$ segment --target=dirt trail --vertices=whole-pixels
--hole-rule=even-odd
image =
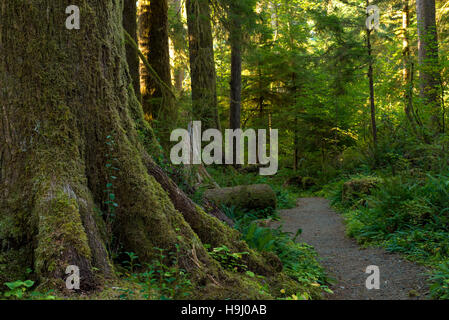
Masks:
[[[273,227],[283,223],[283,230],[295,233],[299,227],[303,232],[297,241],[302,241],[314,246],[320,257],[320,261],[330,276],[337,280],[332,288],[334,294],[327,297],[333,300],[372,300],[425,299],[428,289],[426,283],[426,269],[421,266],[404,260],[400,255],[387,253],[382,249],[373,248],[363,249],[353,240],[345,236],[345,229],[342,217],[331,209],[327,200],[320,198],[303,198],[298,200],[298,207],[280,212],[282,219],[280,223],[274,223]],[[371,275],[365,273],[368,265],[377,265],[380,270],[380,290],[368,290],[365,285],[366,279]]]

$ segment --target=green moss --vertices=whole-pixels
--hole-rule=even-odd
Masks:
[[[81,219],[76,201],[60,190],[53,196],[49,194],[47,199],[44,198],[38,207],[38,214],[39,220],[38,227],[39,231],[38,238],[38,246],[36,252],[36,261],[35,263],[36,271],[43,274],[54,273],[60,273],[64,267],[63,263],[69,263],[67,253],[68,249],[75,252],[88,260],[91,258],[91,252],[89,247],[87,237]]]

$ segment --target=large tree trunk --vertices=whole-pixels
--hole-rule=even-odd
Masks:
[[[129,69],[131,76],[134,89],[137,98],[141,103],[140,80],[140,60],[137,52],[134,47],[127,43],[126,48],[126,53]],[[137,36],[137,13],[136,0],[124,0],[123,23],[124,28],[136,43],[138,43]]]
[[[82,20],[81,30],[68,30],[64,27],[66,0],[0,0],[0,102],[0,221],[0,261],[8,261],[0,266],[0,281],[22,278],[27,267],[33,268],[35,280],[52,287],[62,288],[67,265],[78,265],[81,273],[81,289],[94,288],[114,273],[107,247],[117,252],[132,251],[138,255],[143,264],[156,256],[156,247],[172,250],[178,245],[182,252],[181,266],[190,273],[198,297],[261,298],[256,282],[242,274],[233,274],[225,270],[208,255],[202,243],[217,245],[225,244],[232,250],[249,251],[246,262],[255,272],[275,279],[275,264],[270,264],[239,240],[239,234],[191,203],[179,189],[162,173],[154,173],[156,167],[147,151],[158,148],[149,126],[143,119],[143,111],[134,94],[127,65],[122,26],[123,1],[79,0]],[[111,198],[115,204],[114,216],[101,216],[99,212],[110,212]]]
[[[202,122],[203,129],[215,128],[221,130],[218,112],[218,106],[216,88],[216,75],[214,58],[213,41],[210,17],[210,9],[208,0],[186,0],[186,6],[188,25],[190,60],[191,83],[192,93],[192,110],[193,120]]]
[[[434,133],[441,132],[441,112],[439,94],[439,77],[440,77],[438,64],[438,42],[436,24],[436,17],[435,0],[417,0],[416,3],[418,27],[419,45],[419,63],[420,85],[420,94],[423,101],[431,114],[431,121],[429,126]]]
[[[166,0],[139,1],[139,46],[151,66],[160,78],[158,81],[146,70],[146,67],[142,65],[142,89],[143,109],[146,115],[147,120],[154,120],[153,125],[156,135],[160,138],[161,142],[164,147],[168,146],[171,131],[176,128],[178,110],[173,96],[167,87],[171,90],[172,86],[170,63],[168,28],[168,4]],[[161,86],[161,81],[167,86]]]

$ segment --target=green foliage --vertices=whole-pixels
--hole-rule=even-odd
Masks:
[[[249,272],[247,266],[243,263],[242,258],[245,255],[249,254],[248,252],[232,253],[227,246],[223,245],[224,246],[216,247],[209,251],[209,254],[216,260],[225,268],[233,272]],[[210,245],[205,245],[205,247],[210,249]]]
[[[250,247],[255,249],[261,252],[266,251],[271,251],[273,250],[276,239],[273,234],[271,229],[260,227],[254,222],[249,225],[249,227],[245,229],[243,233],[244,235],[244,239]]]
[[[9,291],[4,292],[4,296],[10,298],[8,297],[12,297],[18,299],[22,299],[26,291],[34,285],[34,281],[28,280],[24,281],[16,280],[18,281],[4,283],[9,289]]]
[[[15,280],[17,281],[3,283],[9,290],[3,292],[3,296],[7,299],[22,300],[54,300],[57,298],[52,294],[54,290],[51,290],[45,293],[37,291],[29,291],[35,285],[35,281],[29,280],[21,281],[23,280]]]
[[[445,262],[437,266],[437,267],[433,274],[431,275],[430,280],[432,283],[430,290],[432,297],[437,298],[449,300],[449,262],[445,260]]]
[[[129,260],[127,260],[123,261],[123,264],[127,266],[130,272],[134,272],[136,267],[141,267],[141,266],[138,262],[137,264],[138,259],[138,255],[137,255],[133,252],[126,252],[124,253],[128,256]]]
[[[104,191],[106,200],[103,201],[104,206],[105,204],[106,209],[103,215],[106,224],[107,234],[109,238],[107,242],[108,248],[111,253],[114,254],[118,251],[113,249],[114,243],[113,234],[112,230],[116,215],[116,210],[118,206],[114,189],[117,181],[117,172],[120,170],[117,166],[117,158],[114,157],[115,151],[115,142],[113,137],[114,136],[110,135],[106,137],[106,146],[108,151],[105,155],[106,162],[105,167],[107,173],[105,190]]]
[[[168,300],[175,299],[182,299],[186,298],[191,294],[192,286],[188,273],[184,269],[179,267],[179,260],[181,257],[181,252],[179,246],[176,246],[176,251],[166,253],[166,250],[159,248],[154,248],[158,253],[157,258],[150,264],[146,264],[144,268],[138,263],[138,257],[135,253],[129,252],[125,252],[130,259],[124,262],[128,270],[126,281],[136,284],[137,288],[121,289],[122,293],[119,299],[129,299],[135,297],[142,297],[146,299]],[[140,272],[134,272],[137,268],[144,269]]]

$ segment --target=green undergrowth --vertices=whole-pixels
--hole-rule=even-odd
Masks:
[[[433,298],[449,299],[449,174],[423,174],[418,177],[403,173],[394,177],[387,176],[377,180],[378,182],[370,187],[369,191],[348,193],[348,186],[355,182],[372,181],[372,176],[359,176],[334,182],[325,187],[322,193],[330,199],[334,208],[343,214],[346,224],[347,235],[353,237],[361,244],[384,247],[387,251],[400,253],[410,260],[426,265],[429,269],[430,293]]]
[[[296,200],[306,191],[297,186],[286,185],[286,183],[294,174],[290,169],[281,169],[275,176],[260,176],[258,172],[247,172],[243,170],[238,170],[228,166],[208,167],[208,171],[217,183],[223,187],[229,187],[254,184],[269,184],[275,192],[277,199],[277,207],[275,211],[270,208],[262,210],[246,210],[223,206],[222,211],[235,222],[235,228],[242,233],[242,237],[251,248],[263,253],[270,253],[276,255],[282,263],[282,271],[290,278],[299,283],[301,290],[295,294],[286,295],[285,290],[281,289],[285,299],[321,299],[324,292],[332,293],[328,286],[330,281],[327,277],[324,270],[317,260],[317,255],[314,248],[304,243],[296,242],[296,238],[300,235],[301,229],[294,234],[283,232],[281,228],[273,229],[268,226],[269,222],[279,220],[279,210],[292,208],[296,206]],[[194,198],[200,199],[203,190],[199,190]]]
[[[274,229],[262,225],[268,221],[280,219],[275,212],[270,213],[266,210],[250,211],[246,211],[234,208],[223,207],[223,211],[232,219],[235,221],[235,228],[241,232],[245,240],[251,248],[263,253],[267,252],[275,254],[280,260],[282,264],[282,271],[292,279],[299,283],[301,290],[295,294],[283,298],[292,299],[321,299],[323,292],[332,293],[328,286],[329,282],[324,270],[317,260],[317,255],[312,247],[304,243],[299,243],[295,240],[301,233],[300,228],[294,235],[290,233],[281,231],[281,228]]]

